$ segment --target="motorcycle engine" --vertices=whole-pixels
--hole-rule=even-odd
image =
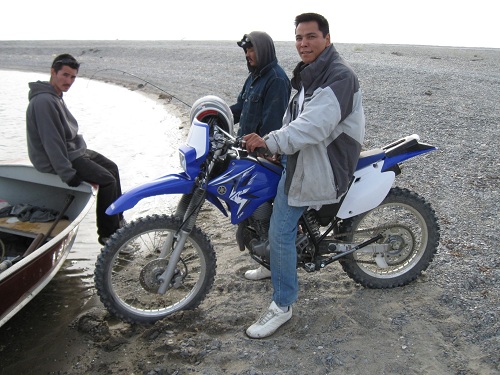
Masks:
[[[249,250],[252,255],[258,257],[266,263],[269,264],[270,260],[269,232],[271,213],[272,215],[272,205],[270,202],[266,202],[257,208],[250,218],[243,223],[240,224],[239,231],[243,228],[243,240],[244,246],[239,246],[243,251],[245,246]],[[300,260],[310,251],[310,242],[308,236],[304,233],[298,233],[296,243],[297,253]]]
[[[269,247],[268,234],[271,214],[272,212],[272,204],[269,202],[265,202],[257,208],[251,216],[243,222],[239,224],[237,235],[238,242],[240,246],[240,250],[248,249],[252,255],[256,256],[269,263],[269,253],[270,255]]]

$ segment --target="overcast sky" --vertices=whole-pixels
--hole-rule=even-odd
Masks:
[[[90,0],[69,2],[34,0],[8,0],[2,4],[2,20],[0,24],[0,40],[234,40],[241,39],[243,34],[256,30],[267,31],[275,41],[294,41],[294,17],[303,12],[315,12],[323,14],[329,21],[332,42],[343,43],[422,44],[426,45],[500,48],[499,5],[497,0],[456,1],[450,0],[341,0],[296,1],[258,0],[249,1],[217,0],[160,0],[122,1],[108,0]]]

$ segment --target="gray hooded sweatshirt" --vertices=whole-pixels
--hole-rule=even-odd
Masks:
[[[76,171],[72,166],[72,161],[84,155],[87,149],[86,144],[82,136],[78,134],[78,124],[76,120],[66,107],[61,95],[59,97],[53,86],[48,82],[37,81],[29,83],[29,103],[26,114],[26,123],[28,154],[33,166],[40,172],[56,174],[66,183],[74,177]]]

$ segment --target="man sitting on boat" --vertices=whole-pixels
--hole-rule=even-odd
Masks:
[[[98,238],[99,243],[104,245],[108,238],[119,228],[123,218],[123,214],[108,216],[105,212],[108,206],[122,194],[118,167],[114,162],[95,151],[88,149],[82,135],[78,134],[78,123],[66,106],[63,97],[63,93],[68,91],[76,79],[80,65],[74,57],[68,54],[63,54],[56,57],[52,63],[50,81],[46,82],[39,81],[29,83],[29,103],[26,115],[28,154],[33,166],[41,172],[57,174],[62,181],[73,187],[78,186],[83,181],[99,185],[97,197],[96,217]]]

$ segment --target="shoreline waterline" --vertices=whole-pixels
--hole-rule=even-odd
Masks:
[[[66,104],[79,123],[80,132],[84,137],[89,148],[100,152],[116,162],[120,169],[123,190],[125,191],[147,181],[178,170],[177,148],[184,139],[184,132],[182,120],[169,112],[162,102],[140,92],[133,92],[123,87],[98,81],[91,81],[85,78],[77,78],[71,89],[63,95]],[[2,141],[0,145],[0,163],[14,163],[31,164],[27,155],[25,131],[25,111],[28,104],[28,82],[39,80],[48,80],[49,76],[41,73],[0,70],[0,78],[5,88],[0,94],[0,137]],[[74,245],[61,274],[67,273],[72,277],[76,275],[90,288],[93,283],[92,276],[95,259],[100,250],[100,246],[97,242],[95,222],[95,210],[93,207],[82,222]],[[125,214],[127,219],[132,220],[159,205],[166,211],[171,200],[157,198],[147,200]]]

